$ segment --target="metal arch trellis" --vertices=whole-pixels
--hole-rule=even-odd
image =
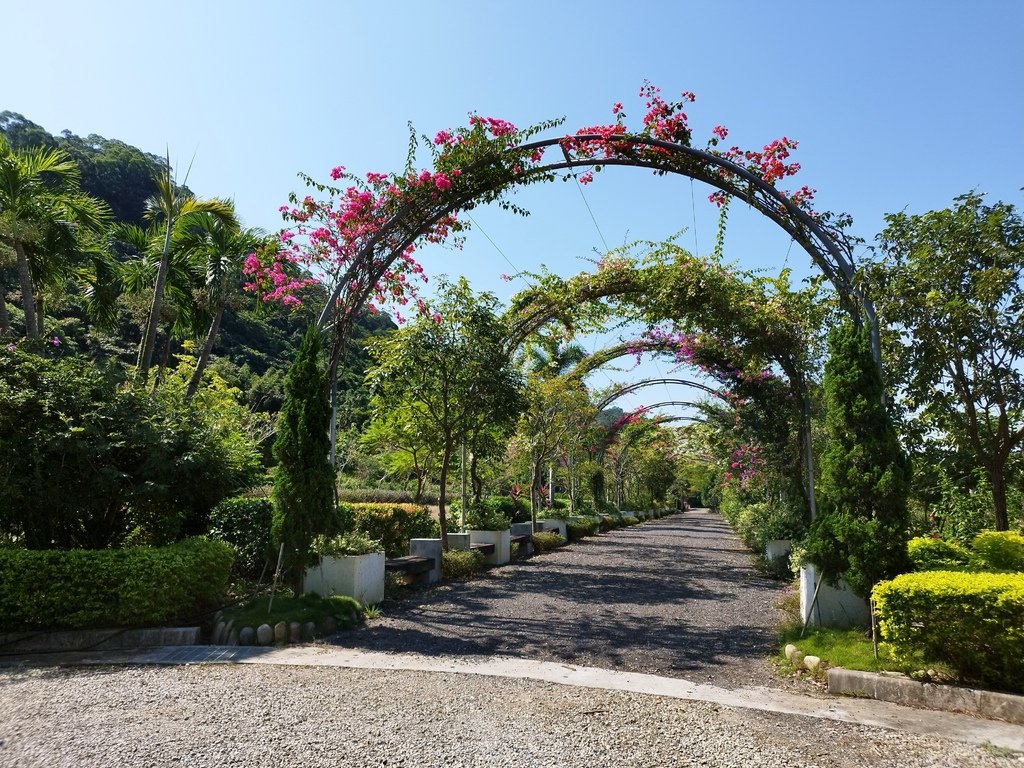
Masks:
[[[647,379],[625,385],[606,395],[595,407],[598,412],[602,411],[611,403],[620,397],[624,396],[642,388],[663,384],[677,384],[698,389],[717,397],[723,396],[716,390],[701,383],[679,378],[659,378],[657,379]]]
[[[881,369],[879,336],[874,306],[855,283],[855,270],[846,238],[835,238],[833,229],[798,206],[783,193],[746,168],[712,152],[677,143],[631,134],[581,134],[535,141],[511,147],[498,154],[483,158],[461,169],[461,179],[468,179],[453,196],[440,196],[431,206],[403,204],[358,251],[337,283],[317,322],[323,329],[332,317],[335,334],[335,357],[341,352],[353,322],[383,275],[399,256],[447,215],[472,208],[478,199],[542,176],[554,178],[557,171],[587,166],[623,166],[647,168],[661,174],[671,173],[704,182],[749,205],[774,222],[801,245],[834,286],[855,322],[868,321],[876,365]],[[473,171],[505,159],[558,145],[562,151],[564,160],[508,170],[502,177],[479,183]],[[587,142],[603,142],[622,154],[603,158],[572,156],[573,146]],[[639,147],[667,152],[660,158],[639,155]]]

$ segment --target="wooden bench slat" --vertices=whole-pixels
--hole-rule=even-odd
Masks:
[[[495,552],[495,545],[492,543],[489,544],[485,543],[476,543],[470,545],[470,549],[478,551],[486,555],[493,555]]]
[[[434,558],[418,556],[407,556],[399,558],[391,559],[385,561],[385,571],[398,571],[412,574],[419,573],[431,570],[435,565]]]

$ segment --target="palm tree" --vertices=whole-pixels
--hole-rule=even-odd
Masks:
[[[176,243],[192,260],[196,272],[202,275],[202,288],[206,298],[206,307],[211,317],[206,335],[195,369],[187,387],[185,397],[189,400],[197,391],[214,345],[226,307],[241,285],[242,271],[246,257],[266,243],[266,232],[257,228],[241,229],[237,224],[229,223],[209,213],[196,215],[191,228]]]
[[[176,186],[172,179],[169,156],[161,174],[157,181],[157,193],[148,200],[146,206],[146,217],[154,226],[163,223],[163,244],[160,261],[157,270],[149,318],[145,328],[137,368],[137,376],[146,382],[151,367],[155,341],[159,328],[163,297],[169,271],[172,236],[177,232],[187,229],[199,214],[209,214],[227,224],[235,222],[232,203],[221,199],[199,200],[192,196],[184,189]]]
[[[159,321],[163,324],[166,341],[164,359],[168,358],[172,337],[191,337],[198,335],[205,326],[205,316],[201,316],[194,294],[199,281],[194,262],[180,245],[185,234],[178,229],[172,238],[167,251],[166,269]],[[110,229],[111,247],[128,260],[118,266],[119,287],[129,296],[152,296],[164,250],[164,234],[160,228],[154,225],[144,229],[134,225],[118,224]]]
[[[105,203],[81,192],[79,167],[63,150],[41,148],[25,151],[14,151],[0,135],[0,239],[14,251],[25,319],[26,335],[35,340],[41,336],[41,319],[37,293],[48,281],[68,273],[67,255],[79,240],[79,227],[97,230],[105,224],[110,214]]]

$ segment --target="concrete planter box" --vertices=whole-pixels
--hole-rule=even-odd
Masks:
[[[533,527],[532,522],[524,522],[520,523],[512,523],[510,531],[511,535],[519,536],[520,535],[532,535],[533,531]]]
[[[384,597],[385,567],[385,556],[383,551],[364,555],[339,557],[322,556],[320,565],[306,569],[303,585],[306,592],[316,592],[325,597],[336,594],[353,597],[363,605],[372,605],[382,602]]]
[[[434,567],[428,572],[426,580],[428,584],[436,583],[441,580],[442,568],[442,543],[440,538],[416,538],[410,539],[409,550],[410,555],[417,556],[434,558]]]
[[[791,541],[786,539],[778,539],[769,541],[766,545],[765,552],[766,559],[772,561],[783,557],[788,558],[792,548]]]
[[[469,533],[448,533],[447,537],[450,550],[463,551],[470,550],[471,538]]]
[[[556,532],[564,538],[567,538],[567,526],[565,520],[552,518],[547,519],[542,519],[538,520],[538,527],[540,531]]]
[[[813,565],[805,565],[800,568],[800,597],[801,617],[808,625],[834,628],[869,627],[871,622],[869,602],[853,594],[841,579],[836,588],[825,582],[821,583],[813,610],[811,608],[816,582],[819,577]]]
[[[469,533],[472,544],[493,544],[495,548],[494,554],[485,556],[485,563],[491,565],[501,565],[509,562],[511,558],[511,530],[497,531],[470,530]]]

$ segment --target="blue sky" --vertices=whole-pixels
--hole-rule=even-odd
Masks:
[[[6,75],[0,82],[0,108],[19,112],[52,132],[97,133],[161,154],[167,146],[180,170],[196,155],[188,186],[203,196],[233,196],[246,225],[278,228],[277,208],[298,185],[298,170],[326,179],[329,168],[342,163],[355,172],[397,170],[405,161],[408,120],[423,134],[463,123],[471,109],[520,124],[565,115],[567,130],[610,120],[610,106],[620,100],[634,121],[642,115],[637,90],[646,77],[670,94],[689,89],[699,97],[688,113],[698,142],[719,122],[730,128],[730,141],[756,148],[783,134],[799,140],[800,183],[818,188],[817,207],[853,213],[856,233],[870,242],[889,211],[929,211],[974,188],[1020,206],[1024,174],[1023,3],[1016,0],[903,2],[676,2],[620,3],[354,2],[75,2],[64,0],[43,4],[17,3],[4,11]],[[475,286],[507,296],[514,287],[497,279],[511,269],[483,232],[521,269],[536,270],[542,264],[565,275],[581,271],[597,250],[635,239],[662,239],[686,226],[683,244],[705,254],[713,245],[715,214],[701,185],[630,169],[611,169],[584,190],[596,227],[574,183],[531,188],[516,199],[534,214],[525,220],[493,209],[473,212],[480,226],[461,253],[439,250],[422,254],[428,273],[465,274]],[[737,208],[731,215],[725,256],[747,267],[808,273],[808,259],[770,224]]]

